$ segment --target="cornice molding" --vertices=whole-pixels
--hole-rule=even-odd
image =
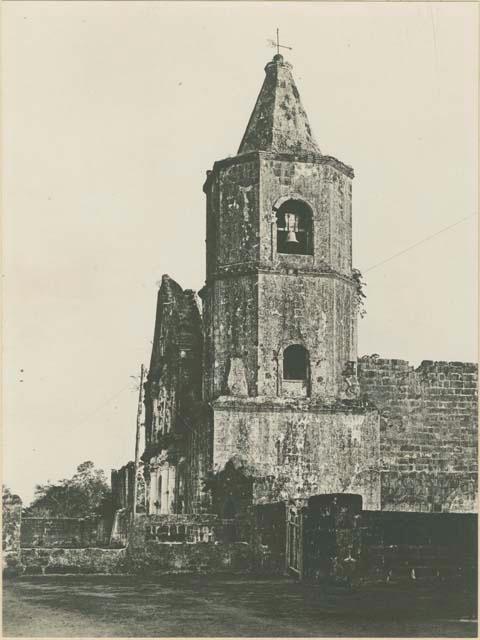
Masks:
[[[206,286],[216,281],[245,275],[262,274],[289,276],[296,277],[300,275],[304,276],[334,278],[341,280],[355,288],[356,284],[354,279],[331,268],[327,264],[307,265],[299,266],[298,264],[294,266],[282,265],[273,265],[266,263],[259,263],[255,261],[249,261],[230,265],[225,265],[217,269],[206,281]],[[198,293],[202,298],[205,293],[203,289]]]
[[[326,164],[336,169],[348,177],[353,179],[355,174],[353,168],[332,156],[309,153],[299,153],[295,154],[266,151],[253,151],[235,156],[222,159],[215,162],[212,169],[207,171],[207,177],[203,186],[204,193],[207,191],[211,181],[216,174],[221,170],[230,166],[242,164],[254,160],[266,160],[282,162],[316,164],[321,165]]]
[[[214,411],[236,411],[248,413],[289,413],[294,412],[299,414],[304,413],[329,414],[346,414],[365,415],[378,412],[372,404],[366,401],[356,399],[348,400],[342,400],[338,399],[330,402],[324,399],[304,399],[257,397],[242,398],[231,396],[221,396],[211,403]]]

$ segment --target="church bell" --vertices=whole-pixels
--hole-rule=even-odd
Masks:
[[[287,235],[286,244],[299,244],[296,233],[298,232],[298,216],[294,213],[285,213],[285,219],[286,223]]]
[[[289,231],[287,235],[287,240],[285,241],[289,244],[295,243],[298,244],[299,242],[294,231]]]

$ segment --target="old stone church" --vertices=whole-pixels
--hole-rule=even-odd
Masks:
[[[250,506],[321,494],[342,493],[361,494],[365,510],[471,512],[476,510],[477,456],[476,364],[425,360],[416,370],[405,361],[357,355],[357,323],[362,297],[360,274],[352,267],[352,168],[334,157],[323,154],[314,137],[293,78],[291,65],[278,54],[265,67],[266,76],[236,156],[216,161],[206,177],[206,283],[198,295],[164,274],[158,295],[153,345],[145,392],[145,450],[142,457],[145,483],[145,510],[147,514],[212,513],[231,518]],[[113,472],[114,491],[121,485],[120,472]]]

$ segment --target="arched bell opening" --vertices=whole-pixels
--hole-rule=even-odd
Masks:
[[[277,253],[304,255],[313,255],[313,241],[312,212],[310,208],[304,201],[296,199],[289,199],[283,203],[276,212],[277,240]]]

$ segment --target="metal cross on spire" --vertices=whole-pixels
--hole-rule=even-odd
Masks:
[[[277,55],[281,54],[280,53],[280,48],[289,49],[287,50],[292,50],[292,47],[280,44],[279,35],[279,30],[277,27],[276,32],[276,43],[274,40],[270,39],[268,41],[270,45],[277,48]]]

